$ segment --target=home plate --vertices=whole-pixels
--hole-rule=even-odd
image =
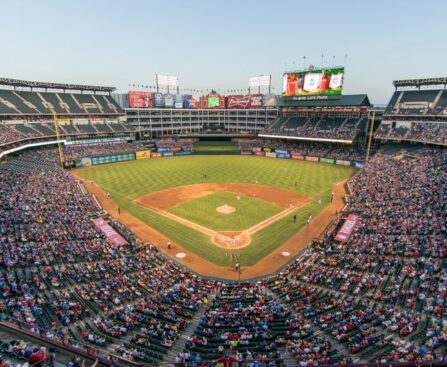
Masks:
[[[290,252],[281,252],[281,255],[285,257],[286,257],[290,256]]]
[[[177,253],[176,256],[177,258],[181,259],[186,257],[186,254],[181,252],[179,253]]]

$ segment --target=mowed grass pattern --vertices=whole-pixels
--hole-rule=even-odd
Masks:
[[[187,201],[167,210],[178,216],[182,217],[216,231],[241,231],[250,227],[282,211],[283,209],[273,204],[266,201],[242,195],[237,200],[238,194],[227,192],[219,192],[196,199]],[[229,214],[219,213],[216,208],[225,205],[229,205],[237,210]]]
[[[80,170],[80,176],[95,182],[103,188],[119,206],[172,240],[207,260],[223,266],[230,265],[226,250],[213,245],[208,237],[188,227],[175,222],[133,203],[133,200],[151,192],[162,190],[170,187],[187,185],[206,182],[211,183],[229,182],[238,183],[256,183],[299,192],[314,199],[311,203],[258,232],[253,237],[250,245],[238,251],[241,255],[241,265],[246,266],[254,264],[283,243],[304,225],[309,214],[316,215],[329,203],[333,183],[349,177],[356,172],[355,168],[329,164],[315,163],[250,156],[185,156],[179,157],[152,159],[90,167]],[[292,215],[297,214],[297,222],[293,224]]]

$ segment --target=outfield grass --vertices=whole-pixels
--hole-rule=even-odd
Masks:
[[[256,233],[253,237],[250,245],[240,250],[242,266],[253,265],[288,239],[304,224],[309,214],[316,215],[329,203],[333,183],[349,177],[356,172],[355,168],[329,164],[315,163],[250,156],[185,156],[178,157],[142,160],[84,168],[79,173],[81,177],[94,181],[104,189],[120,207],[184,247],[204,258],[219,265],[230,265],[226,254],[226,250],[213,245],[207,236],[135,204],[133,200],[149,193],[172,187],[208,182],[209,183],[231,182],[236,183],[256,183],[302,193],[315,199],[311,203]],[[293,213],[297,215],[297,223],[292,222]],[[205,173],[207,178],[202,178]]]
[[[240,195],[238,201],[237,194],[227,192],[218,192],[195,199],[187,201],[167,210],[178,216],[182,217],[216,231],[242,231],[282,211],[283,209],[269,202],[262,200]],[[217,213],[216,208],[226,204],[235,208],[235,212],[229,214]]]

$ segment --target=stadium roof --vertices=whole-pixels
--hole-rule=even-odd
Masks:
[[[431,85],[447,85],[447,77],[441,77],[439,78],[414,79],[400,80],[393,81],[393,84],[396,88],[401,87],[417,87]]]
[[[95,91],[108,92],[112,92],[117,89],[114,87],[95,86],[72,84],[59,83],[45,82],[37,82],[6,78],[0,78],[0,85],[5,85],[17,87],[42,88],[60,89],[81,90]]]
[[[340,98],[335,99],[317,100],[296,100],[279,97],[272,98],[265,103],[265,107],[352,107],[371,106],[367,94],[359,94],[357,95],[344,95]]]

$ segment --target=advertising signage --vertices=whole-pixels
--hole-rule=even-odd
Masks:
[[[244,96],[240,95],[233,95],[227,96],[227,109],[242,109],[259,108],[263,108],[263,94],[256,94],[254,95],[248,95]]]
[[[211,108],[209,109],[225,108],[225,97],[217,94],[208,94],[210,95],[203,96],[202,99],[202,108]]]
[[[282,96],[286,97],[326,96],[340,96],[342,92],[344,79],[344,67],[335,67],[333,68],[325,68],[286,73],[283,75]]]
[[[153,94],[149,92],[135,91],[129,91],[128,93],[129,105],[130,108],[152,108],[153,106]]]

